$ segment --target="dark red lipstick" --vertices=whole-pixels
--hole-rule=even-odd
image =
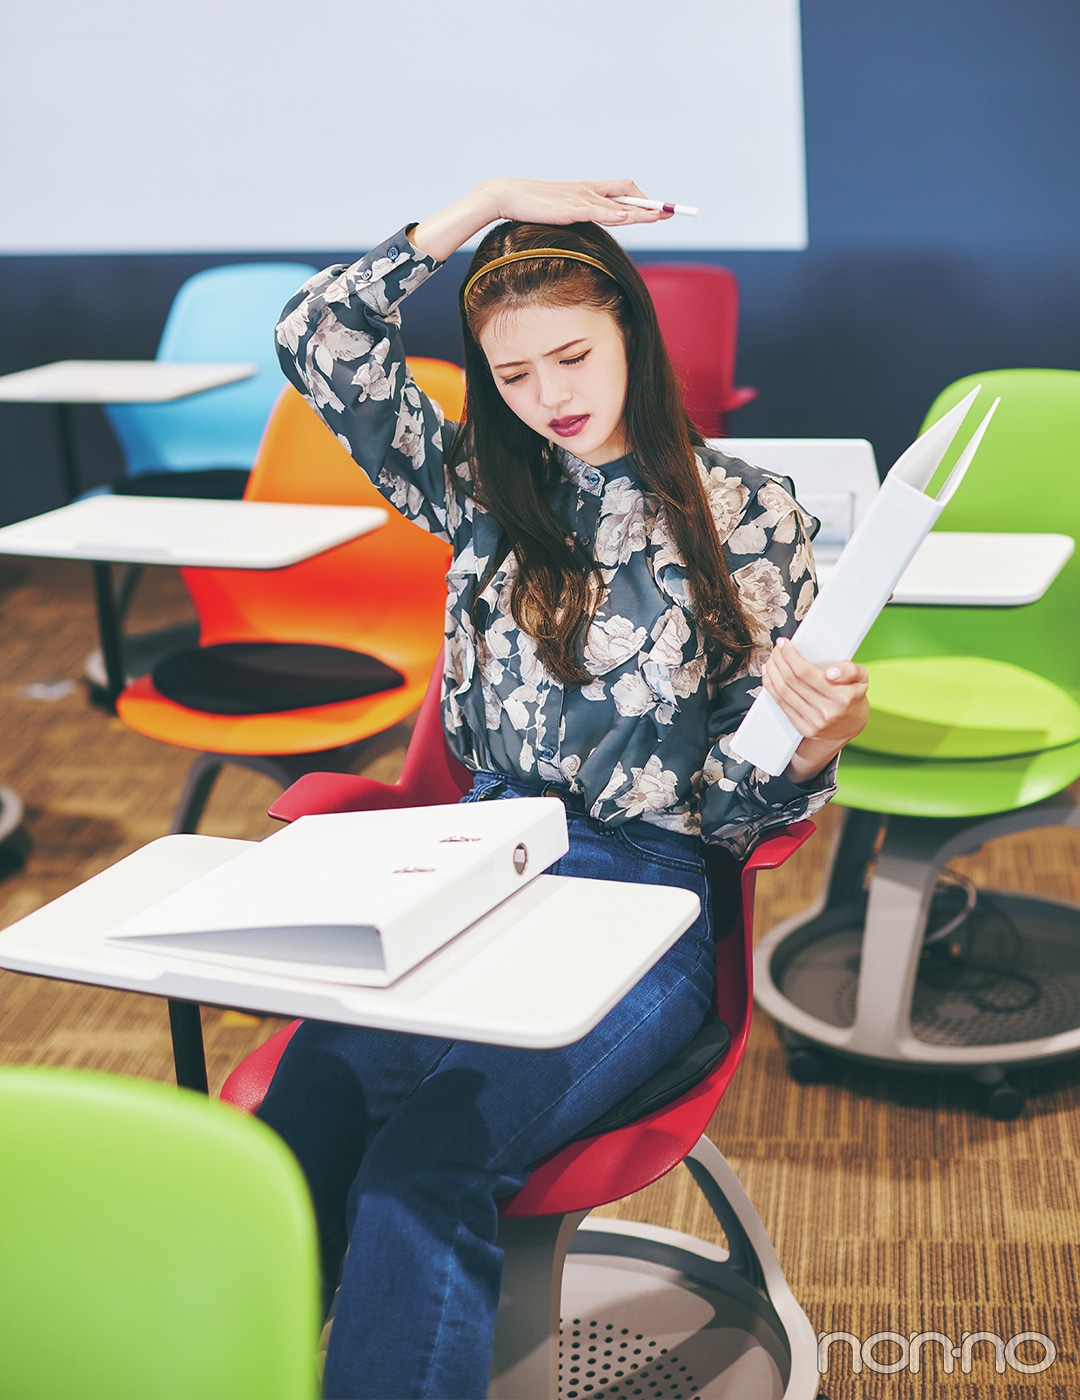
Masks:
[[[551,420],[547,426],[554,435],[566,438],[576,436],[584,427],[589,420],[590,414],[575,415],[556,420]]]

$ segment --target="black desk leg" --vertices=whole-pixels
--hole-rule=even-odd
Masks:
[[[74,501],[81,491],[76,460],[74,432],[70,405],[61,402],[57,407],[57,411],[61,456],[61,466],[68,503]]]
[[[833,864],[825,909],[858,902],[866,900],[867,875],[878,848],[884,827],[889,819],[884,814],[868,812],[856,809],[846,809],[843,814],[844,821],[836,854]]]
[[[208,1084],[202,1033],[200,1008],[197,1003],[169,999],[168,1006],[177,1086],[208,1094]]]
[[[116,700],[124,688],[126,681],[123,664],[119,617],[113,588],[111,571],[108,564],[97,562],[93,565],[99,636],[107,678],[108,699],[110,708],[115,710]]]

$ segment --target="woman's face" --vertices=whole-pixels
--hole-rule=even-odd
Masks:
[[[599,466],[616,460],[628,451],[623,427],[628,377],[626,349],[621,331],[612,314],[589,307],[533,305],[492,317],[477,337],[503,399],[520,420],[544,438],[564,447],[591,466]]]

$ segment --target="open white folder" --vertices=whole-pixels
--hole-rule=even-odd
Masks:
[[[792,639],[801,654],[818,665],[851,658],[880,613],[911,560],[964,477],[1000,400],[996,398],[935,498],[924,493],[981,387],[977,387],[925,432],[899,457]],[[763,688],[731,740],[733,754],[774,776],[784,773],[802,738],[775,700]]]
[[[139,945],[139,950],[322,981],[365,986],[387,986],[512,895],[568,851],[565,809],[557,797],[305,816],[113,929],[108,941]]]

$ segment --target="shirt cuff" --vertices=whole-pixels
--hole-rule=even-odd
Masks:
[[[762,773],[759,779],[757,769],[749,785],[764,804],[771,808],[784,808],[808,797],[831,797],[836,791],[836,775],[839,758],[838,754],[823,769],[804,784],[797,784],[784,774],[775,777]]]
[[[365,254],[345,271],[344,280],[350,291],[359,294],[366,301],[384,301],[391,306],[412,292],[443,264],[413,246],[407,231],[417,225],[412,222]]]

